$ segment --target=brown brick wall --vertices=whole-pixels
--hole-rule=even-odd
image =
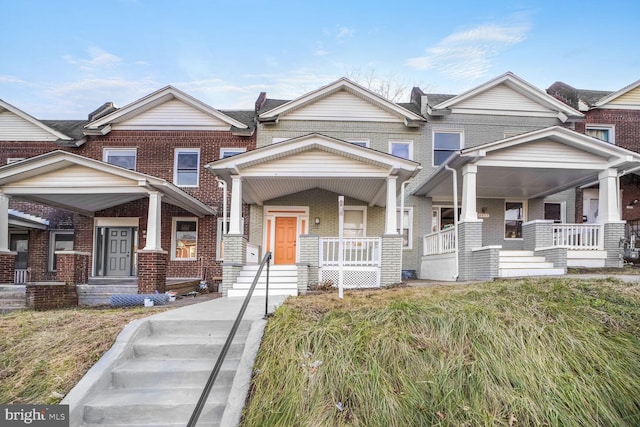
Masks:
[[[587,124],[604,124],[615,125],[615,145],[640,153],[640,110],[624,110],[602,109],[587,111],[584,123],[576,123],[576,131],[584,133]]]
[[[164,293],[166,289],[167,253],[155,251],[140,251],[138,254],[138,294],[148,294],[157,292]]]
[[[14,283],[15,279],[14,275],[15,273],[15,259],[16,255],[13,253],[0,253],[0,284],[9,284]]]
[[[63,282],[67,285],[86,284],[88,281],[88,277],[89,257],[88,253],[59,253],[57,256],[57,280]]]

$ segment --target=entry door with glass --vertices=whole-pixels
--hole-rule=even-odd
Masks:
[[[96,276],[102,276],[123,277],[135,275],[135,258],[134,254],[135,244],[134,240],[135,236],[134,228],[129,227],[99,227],[97,234]]]

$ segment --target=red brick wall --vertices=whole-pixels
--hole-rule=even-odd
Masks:
[[[154,251],[145,252],[145,251],[138,252],[138,264],[139,268],[138,279],[138,294],[149,294],[157,292],[162,293],[166,292],[167,262],[166,262],[168,254]]]
[[[11,253],[0,253],[0,284],[9,284],[14,283],[15,279],[14,275],[15,273],[15,254]]]
[[[576,131],[584,133],[587,124],[609,124],[615,125],[615,145],[640,153],[640,111],[628,110],[598,109],[587,111],[584,123],[576,123]]]
[[[57,256],[57,280],[63,282],[67,285],[86,284],[88,279],[89,255],[85,254],[71,253],[62,254],[61,252]]]
[[[0,164],[5,164],[8,157],[30,157],[60,149],[99,160],[103,160],[103,148],[137,148],[136,171],[173,182],[175,148],[200,148],[200,168],[199,187],[182,189],[207,205],[222,209],[222,192],[213,176],[204,169],[204,165],[219,158],[220,148],[239,148],[254,149],[256,142],[255,134],[250,137],[234,136],[231,132],[215,131],[113,131],[104,136],[93,136],[80,148],[62,148],[51,142],[12,142],[0,141]],[[215,217],[198,218],[198,259],[194,261],[170,261],[172,253],[168,253],[167,277],[202,277],[205,266],[207,279],[221,276],[221,265],[215,261],[217,221]],[[93,240],[93,219],[50,207],[12,199],[11,204],[12,208],[42,216],[50,220],[50,229],[76,229],[74,250],[92,252]],[[48,234],[35,231],[30,239],[30,251],[29,264],[33,280],[52,280],[52,273],[47,272]],[[144,248],[145,242],[142,233],[146,228],[148,199],[145,198],[96,213],[97,217],[139,217],[139,249]],[[181,208],[162,203],[162,249],[171,252],[171,241],[172,217],[176,216],[189,217],[193,216]],[[247,208],[243,214],[248,228],[249,212]],[[90,271],[94,262],[91,256],[88,261]]]
[[[28,306],[33,308],[37,311],[51,310],[70,307],[74,307],[78,305],[78,298],[75,285],[50,284],[48,285],[37,285],[31,284],[26,286]]]

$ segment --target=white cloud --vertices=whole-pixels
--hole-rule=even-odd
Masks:
[[[325,56],[329,54],[330,53],[326,50],[322,48],[317,48],[313,55],[316,56]]]
[[[4,75],[0,75],[0,83],[27,83],[27,82],[19,78],[14,76]]]
[[[348,37],[352,37],[355,33],[355,29],[344,26],[338,26],[338,31],[336,35],[336,39],[339,41],[343,41],[344,39]]]
[[[465,79],[477,79],[485,76],[490,69],[492,59],[500,53],[515,44],[522,42],[530,28],[530,24],[520,24],[506,25],[488,24],[451,34],[443,39],[434,46],[427,49],[424,56],[411,58],[406,61],[406,65],[412,68],[423,70],[434,69],[446,75],[450,78],[458,80]]]
[[[89,59],[76,58],[70,55],[65,55],[63,58],[70,64],[79,66],[81,70],[90,72],[98,68],[112,67],[118,64],[122,61],[120,57],[95,47],[88,48]]]

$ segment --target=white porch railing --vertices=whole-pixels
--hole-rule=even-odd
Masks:
[[[603,235],[603,224],[554,224],[553,229],[553,246],[579,250],[601,250],[604,248]]]
[[[455,233],[455,228],[448,228],[450,229],[443,230],[423,236],[423,255],[425,256],[443,254],[455,252],[456,248]]]
[[[381,250],[382,240],[378,238],[343,238],[343,285],[345,289],[366,288],[380,287],[381,278]],[[337,286],[340,275],[340,269],[338,260],[339,252],[339,238],[320,238],[319,281],[332,281]]]
[[[344,255],[343,262],[344,266],[380,266],[381,260],[381,238],[343,238],[343,251]],[[320,238],[320,266],[337,266],[339,253],[339,238]]]
[[[15,269],[14,283],[17,284],[23,284],[27,283],[28,279],[28,270],[26,269]]]

